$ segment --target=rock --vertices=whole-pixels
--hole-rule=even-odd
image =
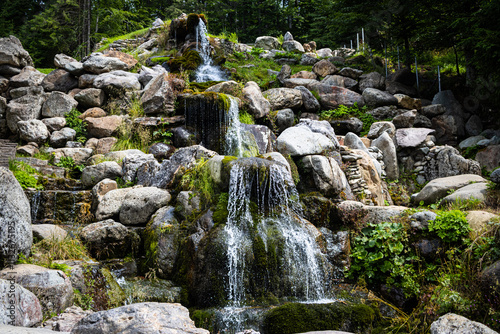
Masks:
[[[96,154],[106,154],[112,151],[113,147],[116,143],[118,139],[114,137],[104,137],[106,138],[102,138],[98,139],[95,147],[94,150]]]
[[[286,41],[293,41],[294,39],[292,34],[288,31],[287,31],[284,36],[283,40]]]
[[[311,84],[317,83],[317,81],[313,79],[292,78],[291,78],[289,79],[284,80],[284,86],[287,88],[294,88],[298,86],[308,86]]]
[[[464,203],[470,200],[477,201],[480,203],[484,203],[486,199],[487,191],[487,183],[473,183],[475,184],[470,184],[463,187],[457,190],[451,194],[443,198],[441,205],[451,204],[456,202],[460,203]]]
[[[277,38],[269,36],[262,36],[257,38],[255,42],[255,47],[257,48],[261,48],[265,50],[269,50],[276,49],[280,48],[280,44]]]
[[[123,174],[123,180],[126,182],[135,182],[136,178],[137,169],[142,165],[148,162],[148,161],[155,160],[155,157],[151,154],[143,154],[141,155],[130,155],[126,156],[123,160],[122,166]]]
[[[84,187],[88,188],[95,185],[102,180],[107,179],[114,179],[122,176],[122,168],[114,161],[106,161],[96,165],[90,166],[85,167],[82,172],[81,180]]]
[[[333,53],[331,49],[329,48],[323,48],[316,51],[318,57],[322,58],[326,58],[334,56],[333,55]]]
[[[22,68],[26,66],[34,66],[33,62],[27,51],[23,47],[19,39],[13,36],[8,37],[0,38],[0,65],[7,65],[15,67]]]
[[[435,95],[433,99],[432,104],[440,104],[444,106],[446,110],[444,115],[453,117],[456,129],[456,135],[461,136],[465,136],[465,129],[464,122],[465,114],[461,105],[455,98],[451,90],[446,90],[440,92]]]
[[[46,75],[40,72],[32,66],[27,66],[22,69],[20,73],[16,75],[11,78],[9,83],[10,87],[16,88],[21,87],[40,86],[42,82]]]
[[[417,112],[415,120],[413,123],[413,127],[422,128],[432,128],[432,123],[430,119],[423,115]]]
[[[417,212],[410,216],[410,226],[414,229],[420,231],[424,231],[428,229],[428,225],[430,221],[434,221],[436,219],[437,215],[437,214],[431,211],[419,211],[421,212]]]
[[[84,74],[84,70],[83,65],[82,63],[78,61],[76,61],[72,62],[66,63],[63,69],[71,74],[71,75],[76,76],[78,77],[83,75]]]
[[[96,74],[100,74],[118,70],[125,70],[123,71],[129,70],[129,66],[124,62],[117,58],[111,57],[107,57],[98,55],[96,56],[90,56],[87,60],[83,62],[83,67],[85,71],[90,72]]]
[[[462,175],[458,175],[435,179],[429,182],[413,199],[414,203],[418,203],[422,202],[427,205],[437,202],[439,199],[443,198],[447,195],[450,190],[455,190],[463,187],[473,182],[486,182],[486,180],[479,175],[469,174],[464,174]]]
[[[336,74],[334,73],[338,72],[338,69],[331,62],[325,59],[323,59],[313,65],[312,70],[312,71],[320,77],[325,77],[328,75]]]
[[[51,224],[38,224],[32,225],[33,237],[34,239],[39,241],[45,239],[53,239],[61,241],[67,236],[67,232],[59,226]]]
[[[358,134],[362,131],[363,127],[363,122],[359,119],[355,117],[352,117],[348,119],[344,119],[330,120],[330,123],[334,129],[336,134],[339,135],[344,135],[350,132],[352,132]]]
[[[315,113],[320,110],[321,107],[319,102],[316,98],[306,87],[302,86],[297,86],[293,89],[299,90],[301,92],[303,104],[303,108],[304,108],[306,112]]]
[[[349,185],[347,179],[334,158],[317,155],[309,155],[301,158],[302,168],[306,174],[311,175],[317,190],[322,194],[329,197],[337,196],[348,189]]]
[[[384,90],[385,88],[385,77],[383,77],[380,73],[376,72],[369,72],[371,73],[361,75],[359,79],[359,91],[362,92],[367,88],[372,88],[380,90]]]
[[[42,311],[40,303],[37,297],[33,293],[21,286],[15,283],[14,280],[9,280],[7,276],[7,279],[0,279],[0,331],[3,333],[9,333],[2,329],[2,325],[12,324],[16,326],[31,327],[40,323],[43,319]]]
[[[75,165],[85,164],[86,160],[92,155],[92,149],[84,148],[61,148],[53,151],[52,153],[54,157],[53,163],[55,164],[59,163],[62,157],[71,157],[75,163]]]
[[[378,223],[395,221],[401,217],[407,209],[406,207],[398,206],[373,206],[365,205],[360,202],[347,200],[342,202],[337,205],[337,211],[336,215],[339,220],[338,221],[348,226],[365,226],[362,224],[371,223],[379,224]]]
[[[191,191],[180,191],[176,199],[177,205],[177,211],[184,219],[188,219],[192,218],[192,214],[199,212],[201,208],[200,201],[200,197],[195,192]]]
[[[307,52],[301,55],[300,65],[301,65],[311,66],[315,64],[320,60],[316,57],[318,56],[314,53]],[[306,49],[305,51],[307,51]]]
[[[108,116],[97,118],[88,117],[84,120],[87,124],[87,128],[88,136],[93,137],[99,138],[108,137],[112,136],[121,124],[122,122],[122,117],[117,115]]]
[[[143,106],[145,114],[163,114],[167,115],[172,113],[174,110],[175,95],[167,74],[164,73],[157,76],[148,83],[141,98],[141,102]]]
[[[495,169],[490,175],[490,180],[495,183],[500,183],[500,169]]]
[[[250,152],[254,151],[257,147],[259,154],[262,154],[273,151],[275,146],[276,137],[272,131],[268,127],[264,125],[260,125],[240,124],[247,137],[249,142],[244,143],[243,148],[245,151]]]
[[[394,125],[397,129],[405,128],[409,128],[413,127],[415,121],[417,116],[417,114],[416,110],[411,110],[406,112],[405,112],[395,117],[392,121]]]
[[[303,103],[302,98],[301,92],[294,89],[286,88],[274,88],[263,92],[263,96],[269,101],[272,110],[276,110],[289,108],[293,109],[301,107]]]
[[[329,151],[338,149],[339,145],[332,127],[327,121],[315,121],[302,119],[299,124],[291,128],[286,129],[277,139],[277,148],[279,152],[286,155],[297,156],[314,155]]]
[[[130,71],[138,62],[133,55],[124,52],[113,50],[108,50],[101,56],[116,59],[117,59],[125,63],[128,67],[123,70]]]
[[[415,99],[403,94],[395,94],[394,97],[398,100],[397,104],[399,108],[408,109],[412,109],[421,110],[422,106],[421,100],[419,99]]]
[[[358,69],[354,69],[349,67],[345,67],[340,70],[339,75],[350,78],[356,80],[358,80],[363,73],[363,71]]]
[[[59,131],[54,131],[50,136],[50,145],[53,147],[57,148],[64,147],[68,141],[70,141],[74,140],[76,135],[76,131],[71,128],[64,128]]]
[[[317,75],[314,73],[310,71],[300,71],[292,75],[291,76],[290,78],[307,79],[317,80]]]
[[[371,157],[370,152],[367,148],[363,142],[356,134],[352,133],[347,133],[344,138],[344,145],[352,149],[362,151],[366,154],[367,157],[370,157],[379,177],[382,175],[382,168],[380,164],[376,159]],[[371,167],[369,163],[366,163],[366,167],[369,168]]]
[[[97,75],[93,74],[84,74],[79,77],[78,82],[79,83],[78,87],[82,89],[88,88],[92,88],[93,87],[93,83]]]
[[[384,91],[379,90],[374,88],[367,88],[363,90],[362,95],[365,102],[368,106],[375,107],[391,105],[397,105],[398,101],[394,96]]]
[[[7,106],[6,117],[7,124],[9,128],[13,133],[17,133],[18,126],[18,122],[39,119],[41,115],[41,111],[43,100],[41,96],[30,95],[26,95],[16,99],[10,101]]]
[[[368,111],[367,113],[371,115],[377,120],[385,120],[389,118],[393,118],[399,114],[399,111],[396,106],[392,105],[394,106],[384,106],[373,109]]]
[[[303,46],[307,53],[308,52],[316,52],[316,48],[317,46],[315,41],[311,41],[307,43],[302,44],[304,45]]]
[[[73,289],[69,278],[61,270],[54,270],[30,264],[17,264],[12,270],[6,269],[0,271],[0,278],[11,277],[15,282],[34,293],[38,298],[42,307],[43,312],[60,312],[73,303]]]
[[[166,70],[160,65],[155,65],[155,66],[151,68],[145,67],[147,66],[142,66],[139,75],[139,80],[141,84],[145,87],[152,79],[161,74],[166,73]]]
[[[293,40],[288,40],[290,41],[284,41],[282,47],[285,50],[289,52],[294,52],[294,51],[298,52],[303,53],[305,52],[304,48],[301,43],[298,42]]]
[[[227,94],[234,96],[237,96],[239,91],[240,91],[240,87],[238,83],[234,81],[224,81],[208,88],[204,91],[209,92],[213,92]]]
[[[4,75],[8,77],[11,77],[20,73],[21,69],[8,65],[4,64],[0,64],[0,75]]]
[[[137,149],[128,149],[130,150],[117,151],[113,151],[106,154],[105,155],[105,159],[115,161],[120,163],[122,161],[127,157],[133,155],[145,155],[145,153]]]
[[[308,86],[310,90],[315,92],[319,95],[321,107],[326,110],[335,109],[342,105],[349,107],[353,107],[356,102],[360,107],[364,105],[363,97],[359,94],[346,88],[339,87],[333,86],[329,86],[318,83],[317,84]]]
[[[118,220],[118,217],[121,209],[122,203],[126,195],[133,188],[124,188],[122,189],[111,189],[101,196],[98,202],[95,216],[96,220],[101,221],[106,219],[111,218]]]
[[[465,125],[465,129],[468,136],[475,136],[479,135],[483,131],[483,127],[481,118],[477,115],[472,115],[469,119]]]
[[[396,132],[396,128],[392,122],[384,121],[380,122],[376,122],[372,124],[368,133],[367,136],[370,139],[375,139],[382,135],[383,133],[387,132],[388,134],[391,138],[395,136]]]
[[[78,80],[72,75],[68,72],[64,70],[60,69],[56,69],[45,76],[42,82],[43,89],[47,92],[58,91],[66,93],[72,89],[78,87]]]
[[[18,153],[16,154],[27,155],[31,157],[38,153],[39,153],[39,151],[38,147],[31,145],[26,145],[18,147],[17,146],[16,153]]]
[[[104,179],[96,184],[92,189],[92,211],[95,212],[97,208],[98,203],[100,203],[102,199],[103,196],[112,190],[118,189],[118,187],[116,181],[109,179]]]
[[[46,126],[42,121],[38,120],[29,120],[27,121],[21,121],[17,123],[18,128],[18,132],[21,139],[25,140],[27,142],[35,142],[38,144],[42,144],[46,142],[50,135],[48,130]]]
[[[104,103],[106,98],[105,93],[100,89],[92,88],[84,89],[75,95],[74,99],[84,108],[101,107]]]
[[[154,187],[145,187],[143,188],[134,188],[125,195],[120,211],[120,221],[125,225],[135,225],[146,224],[149,220],[152,214],[157,211],[160,207],[165,206],[169,203],[171,197],[168,191]]]
[[[460,120],[453,116],[444,114],[432,118],[432,128],[435,129],[435,136],[437,140],[437,144],[442,145],[456,145],[460,131],[460,129],[463,125]]]
[[[127,227],[108,218],[107,220],[101,221],[85,226],[80,233],[82,240],[87,246],[92,255],[99,259],[104,259],[109,258],[120,257],[131,252],[133,247],[130,233]]]
[[[96,118],[104,117],[107,116],[106,112],[102,109],[98,107],[94,107],[94,108],[87,109],[87,110],[77,117],[83,120],[89,117]]]
[[[451,313],[448,313],[432,323],[430,329],[430,334],[498,334],[497,332],[492,330],[486,326],[478,322],[472,321],[462,316]]]
[[[71,334],[85,334],[92,333],[99,334],[116,333],[129,334],[138,333],[149,334],[158,333],[159,329],[166,332],[176,333],[203,334],[209,334],[208,330],[196,328],[193,321],[189,317],[189,313],[188,309],[179,304],[155,303],[150,302],[133,304],[105,311],[96,312],[82,319],[72,330]]]
[[[321,81],[321,85],[322,84],[330,86],[344,87],[342,88],[353,89],[357,86],[358,82],[357,81],[347,77],[345,77],[338,75],[328,75]]]
[[[402,84],[402,83],[390,81],[386,81],[386,91],[393,95],[396,94],[402,94],[410,96],[414,96],[418,95],[416,88]]]
[[[440,115],[444,114],[446,111],[445,107],[443,105],[439,104],[430,104],[432,105],[424,106],[422,107],[421,112],[424,115],[430,118]]]
[[[291,75],[291,69],[289,65],[283,65],[280,71],[277,76],[278,81],[283,85],[284,85],[286,79],[289,79]]]
[[[463,150],[467,148],[476,146],[479,141],[486,139],[484,136],[480,135],[479,136],[475,136],[465,139],[459,143],[459,147],[462,151]]]
[[[467,214],[467,220],[471,229],[473,233],[474,238],[489,230],[490,232],[494,227],[494,223],[499,220],[500,216],[489,212],[483,211],[468,211]]]
[[[126,72],[119,70],[101,74],[95,78],[93,82],[94,88],[104,89],[103,90],[110,95],[118,95],[122,94],[127,91],[139,90],[141,89],[141,85],[138,79],[139,75],[135,73]]]
[[[81,307],[75,306],[71,306],[64,310],[64,312],[44,322],[45,327],[50,328],[54,331],[61,332],[70,332],[75,325],[83,318],[93,313],[90,309],[85,311],[80,308]]]
[[[65,65],[72,62],[77,62],[77,60],[71,57],[61,53],[62,54],[56,54],[54,57],[54,64],[56,68],[60,68],[64,69]]]
[[[12,100],[13,100],[17,99],[26,95],[30,95],[42,97],[45,101],[45,96],[43,96],[44,92],[42,87],[40,86],[30,86],[32,87],[27,87],[13,88],[9,90],[9,93]]]
[[[250,81],[245,84],[243,91],[243,95],[244,99],[248,102],[248,108],[250,113],[257,119],[261,118],[267,115],[271,109],[271,105],[269,101],[264,98],[261,91],[259,86],[254,81]]]
[[[396,142],[398,147],[417,147],[424,142],[429,134],[435,131],[431,129],[421,128],[406,128],[404,129],[400,129],[396,130]]]
[[[79,104],[78,102],[72,97],[61,92],[56,91],[51,93],[45,102],[42,107],[42,116],[50,118],[55,117],[63,117]]]
[[[487,147],[476,154],[475,160],[478,161],[482,168],[486,168],[486,170],[491,171],[495,170],[500,164],[500,145],[493,145]]]
[[[434,158],[428,161],[424,168],[424,175],[428,181],[438,178],[463,174],[472,174],[481,175],[481,167],[477,161],[463,158],[455,148],[449,146],[441,147]]]
[[[372,142],[372,146],[378,147],[382,151],[383,155],[383,161],[385,165],[385,170],[387,178],[391,180],[399,180],[399,170],[397,157],[396,148],[392,139],[387,131],[384,131],[379,137]]]
[[[161,143],[156,143],[150,146],[148,150],[148,153],[153,155],[155,159],[156,159],[161,162],[162,160],[167,159],[175,152],[175,147],[171,145],[164,143],[159,142]]]
[[[295,115],[291,109],[281,109],[283,110],[278,110],[276,113],[276,124],[278,127],[278,132],[282,132],[286,129],[292,127],[294,124],[294,119]]]

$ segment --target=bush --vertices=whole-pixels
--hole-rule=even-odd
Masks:
[[[83,143],[87,140],[86,136],[87,132],[86,127],[82,119],[78,118],[81,114],[78,110],[73,108],[70,112],[65,115],[66,121],[66,125],[76,131],[76,135],[75,137],[76,141]]]
[[[467,240],[470,229],[468,222],[464,213],[458,210],[453,210],[451,211],[446,211],[439,213],[434,221],[429,222],[429,231],[434,233],[446,243],[456,243],[462,240]]]
[[[38,171],[23,161],[19,161],[11,160],[9,163],[9,169],[13,172],[14,176],[20,184],[23,189],[29,188],[33,188],[41,191],[44,187],[39,181],[37,177]]]
[[[333,110],[328,110],[320,112],[320,118],[328,121],[338,119],[344,120],[353,117],[360,119],[363,123],[363,128],[361,133],[361,137],[367,134],[371,126],[376,120],[372,115],[367,113],[367,106],[359,107],[356,102],[353,107],[348,107],[344,105],[340,105],[337,109]]]

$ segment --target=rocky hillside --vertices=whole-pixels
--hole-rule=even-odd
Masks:
[[[462,332],[493,333],[498,326],[498,271],[500,254],[497,241],[500,133],[466,111],[450,89],[436,93],[432,101],[419,98],[415,74],[406,69],[394,71],[387,78],[374,70],[368,57],[350,49],[316,49],[315,42],[299,43],[287,32],[282,43],[270,35],[259,37],[252,46],[209,37],[212,66],[220,66],[228,81],[195,83],[197,69],[204,64],[198,26],[204,16],[192,14],[173,20],[168,31],[157,21],[146,35],[132,41],[117,41],[101,52],[95,52],[80,61],[59,53],[54,60],[55,69],[46,75],[37,70],[16,36],[0,39],[0,159],[10,160],[8,168],[0,166],[0,257],[2,265],[1,325],[12,325],[78,333],[155,333],[164,328],[180,333],[234,332],[293,333],[320,330],[340,330],[359,333],[385,332],[454,333],[450,328],[461,328]],[[224,313],[233,307],[246,307],[244,316]],[[292,302],[330,299],[330,303],[322,305]],[[243,234],[232,244],[232,231]],[[9,290],[16,290],[15,302],[9,295]],[[311,296],[312,285],[320,292]]]

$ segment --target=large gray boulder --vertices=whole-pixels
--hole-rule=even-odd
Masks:
[[[66,126],[66,119],[63,117],[55,117],[51,118],[46,118],[42,119],[42,121],[46,126],[50,133],[51,132],[58,131],[62,129]]]
[[[452,313],[448,313],[432,323],[430,329],[430,334],[497,334],[499,333],[478,322],[472,321],[462,316]]]
[[[96,74],[100,74],[118,70],[124,70],[124,71],[128,70],[128,65],[124,62],[117,58],[111,57],[107,57],[96,55],[88,58],[83,64],[83,69],[88,72]]]
[[[82,172],[81,179],[83,186],[87,188],[92,187],[102,180],[107,179],[115,179],[122,176],[122,168],[117,162],[113,161],[106,161],[96,165],[90,166],[85,167]]]
[[[375,206],[365,205],[360,202],[347,200],[342,202],[337,205],[336,214],[340,222],[347,225],[367,223],[376,223],[389,222],[397,220],[403,215],[408,208],[400,206]]]
[[[358,85],[357,81],[353,79],[339,75],[327,75],[322,81],[321,79],[321,84],[332,86],[343,87],[343,88],[352,89]]]
[[[122,94],[127,91],[139,90],[141,89],[141,85],[139,81],[139,75],[135,73],[127,72],[120,70],[107,73],[100,74],[95,78],[93,82],[94,88],[102,89],[106,92],[111,95],[117,95]]]
[[[480,203],[484,203],[486,199],[487,193],[488,188],[487,183],[482,182],[478,183],[475,183],[467,185],[455,191],[451,194],[443,198],[441,204],[442,205],[450,204],[458,202],[459,203],[464,203],[470,200],[477,201]]]
[[[421,128],[405,128],[396,130],[396,142],[398,146],[403,148],[408,147],[417,147],[425,141],[428,135],[435,131],[431,129]]]
[[[248,81],[245,85],[243,89],[243,96],[248,105],[249,112],[257,119],[261,118],[267,115],[271,109],[271,105],[269,101],[265,99],[262,93],[258,84],[252,81]]]
[[[398,165],[396,148],[393,141],[388,132],[383,132],[379,137],[372,142],[372,146],[379,148],[383,154],[383,160],[385,165],[385,169],[387,178],[391,180],[395,180],[399,179],[399,169]]]
[[[129,155],[124,158],[122,163],[123,179],[126,182],[131,182],[135,181],[138,168],[149,161],[155,160],[154,154],[142,154],[140,155]]]
[[[41,304],[43,312],[60,312],[73,304],[73,289],[69,278],[61,270],[54,270],[30,264],[17,264],[12,270],[6,269],[0,271],[0,278],[10,277],[14,279],[16,283],[33,292],[38,298]]]
[[[319,102],[316,98],[311,92],[310,90],[303,86],[296,86],[295,89],[300,91],[302,95],[303,107],[306,112],[315,113],[319,111],[321,107]]]
[[[439,178],[463,174],[472,174],[481,175],[481,167],[479,162],[471,159],[464,158],[454,147],[448,146],[439,146],[432,150],[431,152],[435,153],[434,158],[428,161],[428,162],[424,167],[424,175],[428,181]]]
[[[174,104],[176,96],[172,87],[168,79],[168,75],[166,73],[162,73],[150,81],[144,89],[144,92],[141,98],[141,102],[143,106],[145,114],[171,114],[174,110]]]
[[[334,158],[318,155],[309,155],[302,158],[301,161],[304,172],[309,173],[312,177],[317,190],[324,195],[331,197],[338,195],[346,190],[349,186],[347,179],[345,175]]]
[[[42,82],[42,87],[46,92],[59,91],[66,93],[72,89],[78,87],[78,80],[72,75],[68,72],[62,69],[56,69],[45,76]]]
[[[151,68],[145,67],[147,66],[142,66],[139,75],[139,80],[141,84],[145,87],[152,79],[161,74],[166,72],[165,68],[164,68],[160,65],[155,65],[155,66]]]
[[[66,127],[58,131],[54,131],[50,136],[50,143],[51,147],[60,148],[60,147],[64,147],[68,141],[72,141],[74,140],[76,136],[76,132],[74,129]]]
[[[334,86],[324,85],[318,82],[317,84],[311,84],[308,88],[312,91],[316,92],[319,96],[320,100],[319,101],[323,109],[335,109],[342,105],[349,107],[353,107],[357,103],[360,107],[364,105],[363,97],[359,94],[346,88]]]
[[[50,94],[48,98],[45,102],[42,107],[42,116],[47,118],[58,117],[63,117],[79,104],[74,98],[68,95],[61,92],[55,91]]]
[[[139,187],[131,190],[124,197],[120,211],[120,222],[126,225],[137,225],[146,224],[149,220],[152,214],[162,207],[167,205],[171,198],[170,193],[166,190],[154,187]]]
[[[123,255],[129,253],[132,249],[132,241],[131,235],[127,227],[108,218],[107,220],[98,222],[85,226],[80,233],[80,236],[82,240],[87,246],[92,255],[100,259],[119,257],[123,257]]]
[[[112,136],[121,124],[123,120],[121,116],[117,115],[111,115],[113,116],[108,116],[96,118],[92,117],[88,117],[84,120],[87,124],[87,128],[88,136],[97,138],[101,138],[108,137]]]
[[[373,88],[364,88],[362,95],[367,106],[375,107],[393,105],[397,105],[398,101],[396,97],[385,91],[383,91]]]
[[[287,155],[295,156],[316,155],[324,152],[336,150],[339,148],[339,144],[335,136],[334,130],[327,121],[316,121],[301,119],[300,123],[293,127],[286,129],[277,139],[277,150],[281,153]]]
[[[16,75],[11,78],[9,84],[11,88],[25,87],[40,86],[42,82],[46,75],[40,72],[35,68],[30,66],[26,66],[26,67],[22,69],[20,73]]]
[[[150,302],[148,303],[140,303],[128,305],[105,311],[96,312],[84,318],[75,326],[71,332],[73,334],[107,334],[111,333],[132,334],[142,333],[143,334],[173,333],[180,334],[209,334],[208,330],[196,328],[193,321],[189,317],[189,310],[180,304],[154,303]]]
[[[305,52],[304,48],[300,42],[293,40],[287,40],[289,41],[284,41],[282,47],[285,50],[291,52],[295,51],[303,53]]]
[[[43,320],[41,305],[37,297],[31,292],[20,285],[16,284],[14,280],[0,279],[0,325],[6,325],[8,324],[17,326],[30,327],[35,326]],[[0,326],[0,332],[6,333],[2,331]]]
[[[376,122],[372,124],[369,131],[367,135],[367,137],[371,139],[375,139],[382,135],[383,133],[387,132],[391,138],[395,136],[396,132],[396,128],[392,122],[386,121],[382,121],[380,122]]]
[[[263,48],[261,49],[268,50],[277,49],[281,46],[277,38],[269,36],[261,36],[257,38],[255,42],[255,47],[258,48]]]
[[[329,75],[332,75],[338,72],[338,70],[333,63],[328,60],[324,59],[323,59],[313,65],[312,70],[312,71],[320,77],[325,77]]]
[[[0,38],[0,65],[8,65],[13,67],[22,68],[26,66],[34,66],[33,62],[29,54],[23,47],[19,39],[13,36],[9,36],[11,37]]]
[[[371,73],[361,75],[359,79],[359,91],[362,92],[366,89],[369,88],[374,88],[380,90],[384,90],[385,88],[385,77],[383,77],[380,73],[376,72],[369,72]]]
[[[33,119],[33,120],[23,121],[17,122],[18,131],[20,138],[27,142],[34,142],[38,144],[42,144],[46,142],[49,138],[50,134],[46,126],[43,122],[39,120]]]
[[[458,189],[475,182],[487,182],[484,178],[478,175],[470,174],[459,175],[446,177],[432,180],[418,193],[412,196],[412,200],[417,204],[421,202],[427,205],[434,203],[440,199],[446,197],[449,191]]]
[[[82,90],[73,97],[81,106],[85,108],[100,107],[104,104],[106,97],[104,91],[100,89],[94,88],[88,88]]]
[[[95,196],[94,199],[98,200],[95,216],[96,220],[100,221],[105,219],[112,218],[118,220],[119,215],[123,201],[128,192],[132,190],[132,188],[125,188],[121,189],[112,189],[105,192],[104,195]]]
[[[65,65],[70,63],[72,62],[76,62],[77,60],[71,57],[61,53],[62,54],[56,54],[54,57],[54,64],[56,68],[60,68],[64,69]]]
[[[432,104],[439,104],[444,106],[446,110],[444,115],[452,117],[456,126],[456,136],[465,136],[465,113],[462,106],[456,99],[452,91],[450,90],[446,90],[440,92],[435,95],[432,101]]]
[[[6,117],[7,124],[9,128],[13,133],[17,133],[17,123],[20,121],[26,121],[35,119],[39,119],[41,115],[41,110],[43,102],[43,98],[41,96],[28,94],[30,95],[25,95],[17,99],[10,101],[7,106]]]
[[[67,236],[67,231],[60,227],[56,225],[52,224],[34,224],[32,226],[33,236],[34,240],[41,240],[48,239],[48,240],[52,239],[60,241],[64,240]]]
[[[274,88],[263,92],[263,96],[269,101],[272,110],[287,109],[285,108],[295,109],[300,108],[303,104],[301,92],[294,89],[288,88]]]

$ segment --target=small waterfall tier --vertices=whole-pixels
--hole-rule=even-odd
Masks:
[[[196,82],[219,81],[227,81],[226,75],[219,66],[214,65],[211,56],[211,50],[209,42],[207,36],[207,29],[204,22],[200,17],[198,26],[196,28],[196,35],[197,49],[203,61],[204,62],[200,65],[195,74],[196,79],[195,80]]]

